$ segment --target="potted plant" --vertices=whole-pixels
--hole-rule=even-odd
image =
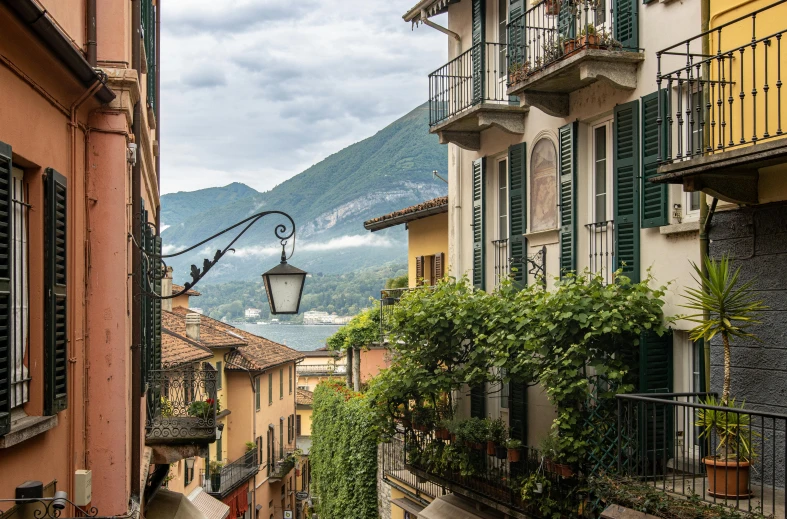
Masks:
[[[592,23],[588,23],[583,26],[579,37],[576,41],[576,48],[600,48],[601,38],[597,32],[595,27]]]
[[[509,462],[520,462],[520,450],[522,447],[522,442],[517,439],[510,438],[505,442],[505,446],[507,450],[507,458]]]
[[[475,450],[482,450],[488,435],[488,428],[487,421],[476,417],[473,417],[462,422],[457,433],[458,439],[464,441],[466,445]]]
[[[422,405],[417,405],[412,412],[412,428],[421,432],[426,432],[430,430],[434,423],[434,413],[432,408]]]
[[[547,15],[554,16],[558,15],[560,11],[561,4],[561,0],[545,0],[544,5],[545,3],[545,11]]]
[[[750,461],[754,454],[751,443],[750,416],[739,412],[743,406],[736,407],[734,399],[730,399],[731,373],[730,341],[732,337],[758,339],[746,330],[757,321],[755,315],[766,308],[761,301],[755,300],[751,292],[754,280],[739,283],[740,267],[731,274],[728,256],[724,257],[718,261],[706,257],[704,261],[706,273],[693,263],[695,278],[701,288],[688,288],[685,295],[688,302],[684,307],[699,312],[682,318],[699,323],[691,330],[690,337],[694,341],[703,340],[708,344],[717,335],[721,337],[724,354],[724,379],[721,399],[708,398],[705,403],[718,409],[702,409],[698,412],[696,426],[701,427],[703,437],[708,438],[715,433],[718,441],[717,455],[702,458],[708,472],[709,494],[726,497],[744,497],[750,495],[749,482]],[[729,412],[717,408],[730,408]]]
[[[526,61],[523,63],[516,63],[512,64],[509,68],[509,84],[513,84],[525,80],[529,72],[530,66],[530,61]]]
[[[256,449],[256,445],[255,443],[251,441],[247,441],[246,443],[245,441],[245,448],[247,453],[252,451]]]
[[[211,487],[213,492],[220,492],[221,488],[221,471],[224,466],[224,463],[219,461],[211,461],[209,466],[210,470],[210,477]]]
[[[214,407],[218,407],[216,401],[210,398],[209,398],[204,401],[195,401],[190,404],[186,412],[191,416],[193,416],[205,420],[209,419]]]
[[[555,473],[554,460],[558,458],[560,450],[560,446],[556,436],[551,432],[540,441],[539,448],[544,464],[544,470],[550,473]]]
[[[507,426],[501,417],[489,423],[489,434],[487,446],[487,454],[491,456],[493,455],[500,459],[505,459],[507,455],[505,445],[508,435]]]
[[[445,440],[451,439],[451,434],[449,428],[451,421],[449,420],[440,420],[436,426],[434,431],[434,435],[436,439]]]

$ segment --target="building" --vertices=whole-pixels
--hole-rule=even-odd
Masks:
[[[674,283],[666,295],[664,311],[669,316],[683,314],[683,288],[696,286],[691,265],[708,253],[714,258],[729,253],[748,279],[757,274],[757,288],[775,309],[782,307],[784,247],[775,244],[784,220],[784,159],[779,95],[771,95],[784,58],[772,48],[784,32],[784,5],[764,2],[710,2],[709,11],[701,3],[552,1],[421,0],[403,16],[407,23],[435,28],[447,34],[449,61],[429,75],[430,130],[448,147],[448,272],[453,276],[468,275],[476,287],[492,292],[509,275],[518,283],[547,282],[567,273],[588,270],[613,283],[616,269],[636,282],[652,274],[657,284]],[[637,392],[698,395],[721,386],[722,354],[718,345],[690,341],[688,332],[694,324],[677,319],[667,337],[644,336],[638,345]],[[525,445],[535,446],[550,428],[554,413],[541,388],[513,383],[471,390],[459,405],[464,415],[504,419]],[[783,391],[782,375],[764,376],[776,366],[744,343],[734,354],[739,396],[759,410],[785,412],[773,395]],[[667,434],[659,445],[682,445],[689,454],[659,460],[662,466],[674,467],[700,460],[702,447],[689,417],[662,423]],[[466,484],[447,484],[449,490],[506,513],[522,513],[515,502],[471,491]],[[766,318],[769,329],[757,328],[772,348],[784,343],[771,332],[784,326],[777,311]],[[784,485],[784,476],[753,478],[775,496]],[[411,502],[423,507],[425,498],[404,480],[396,480]],[[775,447],[772,466],[781,467],[784,447]],[[394,505],[390,517],[418,513]],[[430,17],[447,13],[447,27],[438,26]]]
[[[261,310],[260,309],[252,308],[246,308],[244,314],[246,319],[257,319],[259,318],[261,314]]]
[[[296,473],[296,490],[299,494],[296,509],[296,519],[305,519],[309,517],[308,512],[310,497],[310,485],[311,477],[309,461],[309,454],[311,447],[311,429],[313,405],[313,392],[298,387],[296,395],[296,432],[298,449],[302,452],[297,464],[299,473]]]
[[[0,499],[13,499],[19,486],[29,481],[29,496],[49,498],[57,491],[66,491],[69,500],[61,514],[70,518],[81,514],[71,503],[109,517],[138,513],[145,500],[145,489],[157,489],[145,459],[155,445],[147,437],[145,385],[155,380],[161,357],[156,353],[158,334],[147,332],[155,322],[156,303],[141,293],[144,278],[141,246],[149,253],[156,250],[159,196],[158,12],[153,0],[98,2],[91,0],[33,1],[0,2],[0,181],[3,195],[0,205],[0,303],[4,333],[0,337]],[[14,503],[0,502],[0,509],[26,518],[33,510],[9,509]]]
[[[164,310],[161,323],[165,333],[184,338],[209,351],[212,356],[206,361],[217,370],[217,420],[221,435],[205,454],[178,461],[170,470],[168,488],[173,491],[203,499],[197,489],[229,506],[231,517],[283,519],[285,510],[295,511],[296,387],[296,364],[304,356],[299,352],[192,311],[188,307],[174,306],[170,311]]]
[[[334,377],[343,378],[347,375],[346,357],[341,352],[328,350],[324,347],[314,351],[308,351],[302,352],[304,359],[296,366],[297,380],[297,387],[309,391],[313,391],[319,382],[325,379]]]

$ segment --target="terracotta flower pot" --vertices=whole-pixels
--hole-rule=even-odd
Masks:
[[[572,53],[576,50],[577,46],[577,41],[572,39],[571,40],[567,40],[563,42],[564,50],[564,55],[568,55]]]
[[[446,428],[438,428],[434,430],[435,437],[436,439],[447,440],[451,438],[451,435]]]
[[[554,473],[564,478],[570,478],[574,476],[574,472],[570,465],[558,463],[553,463],[553,469]]]
[[[519,462],[520,460],[520,450],[518,449],[507,449],[507,457],[509,462]]]
[[[724,498],[743,498],[750,497],[752,494],[749,484],[750,478],[750,463],[747,461],[739,461],[735,460],[727,461],[711,457],[705,457],[702,462],[706,465],[708,481],[708,493],[713,496]]]
[[[412,423],[410,419],[408,418],[402,418],[401,421],[402,425],[406,428],[408,428],[412,427]]]
[[[451,433],[450,434],[450,440],[452,443],[456,443],[457,440],[456,435],[457,434]]]
[[[418,431],[423,432],[427,432],[428,430],[428,426],[423,424],[413,424],[413,428]]]
[[[483,444],[481,443],[471,442],[470,445],[471,448],[475,450],[483,450]]]
[[[581,36],[576,42],[576,48],[599,48],[601,43],[601,37],[597,34],[590,34],[585,36]]]
[[[492,456],[496,455],[495,454],[496,449],[496,445],[494,441],[487,441],[486,449],[487,453],[487,455]]]

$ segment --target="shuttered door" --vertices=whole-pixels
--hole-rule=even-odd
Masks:
[[[509,383],[510,413],[510,421],[511,437],[519,440],[525,445],[527,445],[528,413],[528,408],[527,387],[525,383],[513,381]]]
[[[484,418],[486,417],[486,399],[485,388],[483,385],[471,388],[470,398],[471,410],[471,417]]]
[[[613,14],[614,38],[622,45],[624,50],[637,51],[639,47],[638,42],[638,0],[615,0]]]
[[[45,229],[45,352],[44,372],[45,400],[44,411],[46,415],[53,415],[67,408],[67,367],[68,355],[67,346],[68,342],[67,331],[67,181],[65,177],[49,167],[46,172]]]
[[[666,91],[662,91],[661,116],[659,116],[659,106],[658,91],[648,95],[642,98],[642,170],[641,205],[641,228],[652,228],[669,224],[668,201],[668,186],[664,184],[654,184],[648,180],[657,175],[659,152],[659,117],[662,121],[662,142],[666,142]]]
[[[424,272],[424,256],[417,256],[416,259],[416,286],[419,286],[423,284]]]
[[[639,185],[639,102],[636,100],[625,104],[616,106],[614,112],[613,139],[613,162],[615,258],[616,266],[635,283],[640,281],[640,217],[639,204],[640,200]]]
[[[673,391],[673,335],[671,330],[660,337],[653,332],[644,332],[640,338],[639,373],[639,393],[669,393]],[[673,407],[664,405],[651,405],[646,403],[640,408],[639,419],[643,426],[639,428],[640,434],[639,443],[642,447],[641,455],[652,465],[651,470],[666,469],[666,465],[672,454],[674,431]]]
[[[473,255],[472,278],[474,286],[481,289],[485,289],[485,191],[484,187],[485,177],[485,158],[481,158],[473,162]]]
[[[13,348],[12,337],[12,309],[11,278],[13,267],[11,263],[12,237],[12,190],[13,182],[12,159],[12,150],[10,145],[0,142],[0,435],[7,434],[10,430],[11,388],[12,359],[11,352]]]
[[[572,123],[559,128],[559,157],[560,193],[560,277],[576,270],[576,162],[577,140],[577,123]]]
[[[485,0],[472,0],[472,52],[471,50],[473,81],[473,102],[474,104],[484,99],[484,72],[485,68],[484,57],[485,25]]]
[[[445,265],[445,258],[444,253],[441,252],[434,255],[434,265],[435,279],[433,280],[433,284],[444,277]]]
[[[527,285],[527,276],[526,263],[523,259],[527,252],[527,241],[524,236],[527,226],[527,162],[526,143],[522,143],[510,147],[508,151],[509,180],[509,256],[513,259],[510,265],[512,269],[511,275],[514,282],[520,287]]]

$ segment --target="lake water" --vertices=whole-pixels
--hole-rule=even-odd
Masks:
[[[325,346],[325,340],[336,332],[341,327],[337,325],[288,325],[284,324],[272,325],[244,324],[234,324],[233,326],[282,344],[299,351],[311,351]]]

